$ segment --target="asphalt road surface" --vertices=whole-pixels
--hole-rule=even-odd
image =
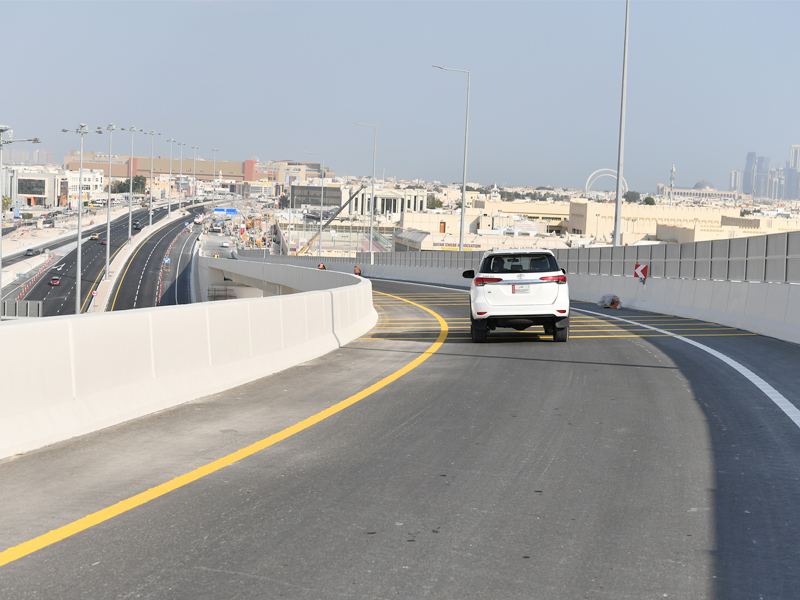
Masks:
[[[42,275],[34,287],[25,295],[24,300],[33,301],[41,300],[44,316],[57,316],[75,313],[75,302],[77,262],[77,247]],[[105,269],[106,246],[100,242],[106,238],[106,225],[84,232],[81,250],[81,268],[82,272],[81,283],[81,312],[85,312],[90,304],[91,293],[99,284]],[[110,249],[112,260],[115,254],[128,240],[128,220],[127,215],[122,219],[118,219],[113,222],[111,228]],[[139,219],[144,223],[148,217],[146,208],[133,212],[133,220]],[[153,218],[154,223],[165,217],[167,213],[166,209],[156,209]],[[61,283],[57,287],[49,284],[52,274],[61,276]],[[90,233],[98,233],[98,240],[90,239]],[[133,236],[138,235],[139,230],[132,230]]]
[[[629,311],[604,311],[591,304],[575,304],[570,341],[562,345],[534,332],[491,333],[487,344],[469,343],[466,293],[427,286],[373,281],[380,322],[370,334],[326,356],[241,387],[106,430],[0,462],[0,550],[0,594],[1,598],[495,598],[500,599],[795,598],[800,588],[798,506],[800,495],[800,429],[757,387],[717,356],[685,341],[695,341],[742,364],[797,406],[800,347],[707,322]]]
[[[188,207],[188,216],[153,232],[147,239],[142,242],[129,259],[111,292],[110,310],[115,311],[180,303],[189,303],[189,261],[193,240],[200,235],[201,227],[192,224],[195,214],[201,214],[205,210],[203,206]],[[175,275],[181,275],[178,282],[180,302],[176,301]],[[168,258],[170,263],[164,262]]]

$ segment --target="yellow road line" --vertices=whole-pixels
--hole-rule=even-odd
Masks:
[[[365,389],[334,405],[296,424],[230,454],[136,495],[37,537],[0,552],[0,567],[65,539],[189,484],[256,453],[296,434],[343,410],[387,386],[423,363],[441,347],[448,335],[448,327],[446,321],[436,313],[426,307],[408,300],[407,303],[424,310],[436,318],[441,328],[436,341],[420,355],[405,366]]]
[[[105,267],[103,267],[98,275],[90,287],[88,291],[85,299],[81,306],[81,313],[83,311],[91,293],[94,289],[100,277],[105,271]],[[109,259],[109,266],[117,254],[117,253],[121,251],[124,246],[125,245],[121,246],[113,253]]]
[[[127,265],[123,274],[119,280],[117,286],[117,290],[114,297],[110,311],[113,311],[118,294],[130,266],[133,260],[140,250],[144,247],[145,243],[167,226],[168,226],[178,221],[173,221],[172,223],[168,223],[157,229],[138,245],[139,246],[133,254],[127,261]]]
[[[574,339],[583,338],[587,339],[600,338],[627,338],[650,337],[674,337],[666,334],[631,334],[609,335],[574,335],[570,332],[570,339]],[[428,340],[432,339],[430,336],[424,337],[373,336],[358,338],[365,341],[372,340],[390,341],[395,340]],[[753,333],[729,333],[727,334],[696,334],[682,335],[682,337],[726,337],[749,336],[756,336],[759,334]],[[489,339],[518,339],[526,337],[541,336],[545,336],[545,333],[533,334],[521,332],[515,335],[513,334],[503,336],[493,335],[489,336]],[[448,336],[448,339],[471,339],[471,336],[457,334]]]

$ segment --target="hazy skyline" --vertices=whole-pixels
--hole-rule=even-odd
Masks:
[[[278,2],[110,2],[2,3],[4,84],[0,123],[13,127],[16,137],[41,137],[41,149],[54,151],[56,160],[78,145],[77,136],[59,132],[80,122],[160,131],[155,153],[162,154],[169,137],[200,148],[199,155],[211,160],[213,146],[219,159],[314,159],[304,151],[325,152],[325,164],[341,174],[368,175],[372,164],[372,130],[350,124],[355,121],[378,124],[377,173],[409,179],[461,181],[467,75],[433,69],[432,64],[472,70],[468,180],[488,184],[582,187],[592,170],[616,167],[625,2],[617,0],[586,2]],[[670,165],[676,164],[676,187],[690,187],[703,178],[726,190],[730,169],[743,169],[747,151],[771,157],[773,165],[784,166],[791,144],[800,144],[797,102],[800,85],[794,63],[800,44],[795,31],[800,18],[800,4],[793,2],[663,2],[632,0],[630,28],[625,176],[632,190],[654,191],[657,183],[668,183]],[[108,151],[106,134],[86,137],[86,150]],[[114,152],[126,155],[130,147],[129,133],[115,132]],[[149,138],[137,134],[135,154],[149,154]],[[611,190],[614,181],[604,178],[598,187]]]

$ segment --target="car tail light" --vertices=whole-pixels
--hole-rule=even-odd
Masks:
[[[562,275],[548,276],[540,277],[540,281],[553,281],[559,284],[567,284],[567,279],[565,275],[561,274]]]
[[[480,310],[477,314],[480,316],[487,314],[487,311],[480,312]]]
[[[482,286],[487,283],[495,283],[503,281],[503,278],[489,277],[476,277],[474,280],[474,284],[477,286]]]

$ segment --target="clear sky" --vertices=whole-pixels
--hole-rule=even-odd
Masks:
[[[350,124],[357,121],[378,124],[377,170],[389,176],[454,182],[462,180],[466,75],[431,68],[435,64],[472,71],[468,180],[488,184],[582,187],[592,170],[616,167],[625,2],[617,1],[489,2],[0,2],[2,52],[0,122],[14,128],[16,138],[38,136],[58,160],[78,143],[76,136],[59,132],[76,124],[131,126],[159,131],[155,153],[162,154],[169,137],[197,146],[205,159],[216,146],[219,159],[315,159],[304,151],[324,152],[326,164],[340,174],[368,175],[372,167],[372,130]],[[798,75],[800,2],[647,1],[632,0],[630,25],[625,174],[632,190],[654,191],[657,183],[668,183],[670,165],[676,163],[676,186],[691,186],[703,178],[726,190],[730,169],[743,169],[746,152],[755,151],[783,167],[792,144],[800,144],[800,79]],[[108,137],[93,135],[86,139],[86,150],[107,151]],[[129,133],[115,134],[114,152],[129,152]],[[149,139],[140,134],[135,140],[135,154],[149,154]],[[611,190],[614,180],[604,178],[597,187]]]

